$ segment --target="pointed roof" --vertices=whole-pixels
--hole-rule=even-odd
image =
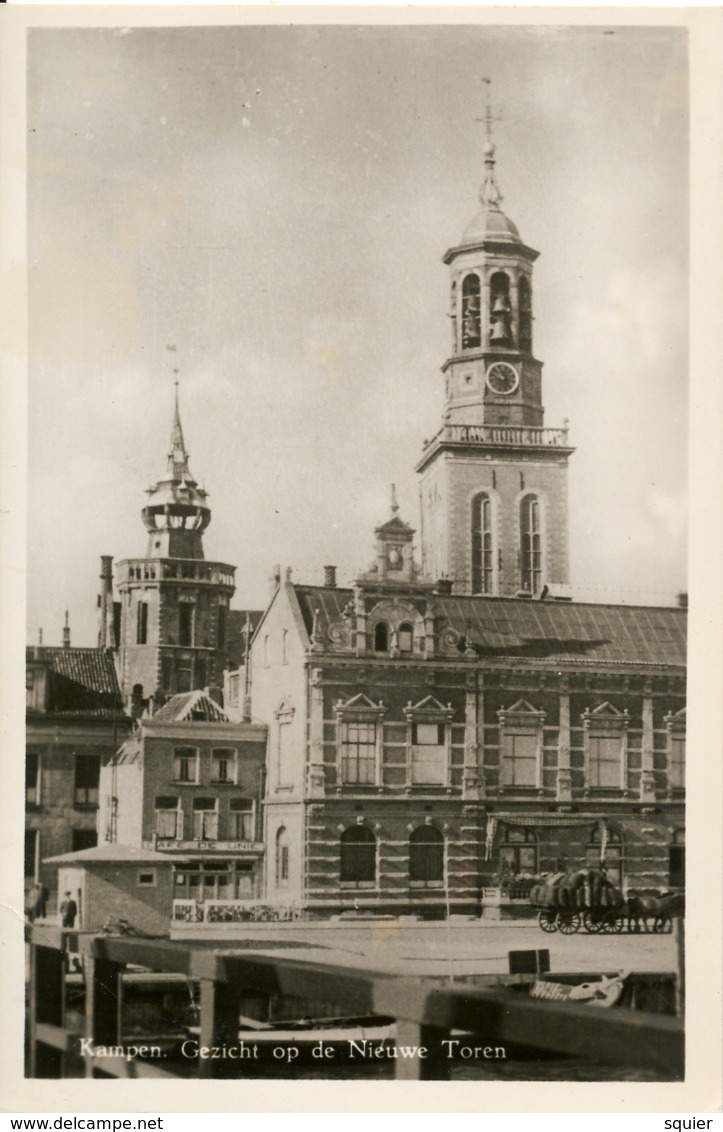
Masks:
[[[150,719],[160,721],[187,722],[206,722],[229,723],[233,722],[220,705],[201,689],[187,693],[181,693],[172,697]]]

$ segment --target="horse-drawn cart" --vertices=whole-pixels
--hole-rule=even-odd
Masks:
[[[559,931],[563,934],[574,934],[582,928],[589,933],[620,933],[625,925],[626,917],[625,899],[621,891],[610,883],[599,873],[587,869],[571,874],[565,874],[550,878],[549,883],[536,885],[530,890],[530,903],[538,912],[538,922],[543,931],[550,933]]]

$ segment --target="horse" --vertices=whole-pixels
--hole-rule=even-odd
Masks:
[[[637,895],[629,895],[626,902],[626,909],[628,925],[628,931],[633,932],[647,931],[662,932],[672,928],[672,919],[685,917],[685,901],[684,894],[666,892],[658,895],[641,894]],[[652,918],[652,930],[647,922]]]

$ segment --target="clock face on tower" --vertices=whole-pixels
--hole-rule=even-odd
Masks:
[[[486,372],[486,382],[491,391],[498,394],[508,395],[514,392],[519,384],[519,372],[514,366],[506,362],[495,362],[490,365]]]

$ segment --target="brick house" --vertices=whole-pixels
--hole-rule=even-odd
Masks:
[[[112,650],[70,647],[69,629],[65,630],[66,645],[58,648],[37,646],[26,649],[25,891],[37,882],[44,884],[53,895],[56,887],[56,867],[45,858],[92,847],[98,842],[97,822],[101,765],[113,755],[132,723],[124,713]]]
[[[207,694],[199,690],[174,696],[153,716],[145,716],[102,771],[100,786],[101,823],[114,843],[131,848],[181,854],[187,863],[174,869],[174,898],[194,901],[251,899],[260,895],[263,884],[262,802],[264,793],[267,727],[259,723],[233,723],[223,709]]]

